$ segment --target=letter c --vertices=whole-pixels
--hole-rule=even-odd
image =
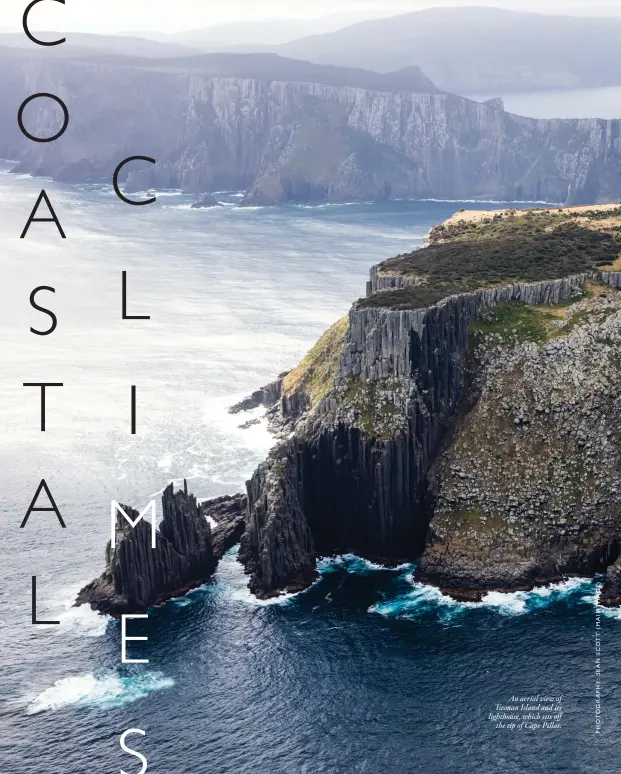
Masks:
[[[120,738],[120,745],[123,751],[138,758],[142,762],[142,767],[138,774],[143,774],[147,771],[148,763],[146,758],[140,753],[126,746],[125,741],[126,737],[130,734],[138,734],[146,737],[146,733],[142,730],[138,729],[130,729],[125,731]],[[127,774],[122,769],[120,774]]]
[[[48,47],[60,45],[66,42],[66,38],[63,38],[56,41],[42,41],[32,35],[29,29],[28,22],[29,13],[34,7],[45,0],[33,0],[26,9],[23,16],[23,27],[25,33],[30,40],[39,45]],[[65,0],[51,0],[54,1],[65,5]]]
[[[114,172],[113,181],[114,190],[119,198],[126,203],[135,206],[144,206],[156,202],[156,197],[142,201],[132,200],[125,196],[121,191],[118,184],[118,180],[120,173],[125,165],[134,160],[146,161],[152,164],[156,164],[156,160],[145,156],[133,156],[126,159],[119,164]]]

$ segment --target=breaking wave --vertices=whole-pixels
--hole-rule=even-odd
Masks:
[[[317,566],[318,572],[322,575],[338,571],[345,571],[352,574],[364,575],[368,575],[375,572],[413,572],[415,565],[410,564],[406,564],[394,567],[377,564],[353,554],[346,554],[322,559],[318,561]]]
[[[369,612],[392,618],[414,619],[421,616],[435,614],[442,621],[446,622],[477,610],[491,610],[501,615],[510,616],[520,616],[544,608],[559,604],[574,606],[586,604],[596,606],[598,585],[594,580],[579,578],[572,578],[562,582],[528,591],[519,591],[510,593],[490,592],[479,602],[460,602],[442,593],[438,588],[403,578],[409,585],[408,589],[394,598],[384,600],[370,607]]]
[[[92,610],[87,604],[77,608],[72,607],[60,616],[61,626],[53,628],[55,632],[66,636],[68,630],[73,636],[96,637],[100,637],[106,634],[108,623],[112,620],[109,616],[101,614]]]
[[[286,605],[300,593],[282,594],[278,596],[264,600],[259,599],[252,594],[248,587],[249,578],[245,573],[243,567],[237,559],[239,547],[234,547],[225,554],[218,567],[215,578],[223,593],[233,600],[256,607],[261,607],[277,605]]]
[[[174,681],[159,672],[150,672],[129,676],[122,676],[115,672],[111,672],[97,676],[91,673],[59,680],[29,703],[25,714],[34,715],[46,712],[53,712],[75,705],[86,708],[115,709],[136,701],[155,691],[170,688],[174,685]]]

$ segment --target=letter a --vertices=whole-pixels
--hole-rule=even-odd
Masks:
[[[55,512],[62,528],[66,528],[66,525],[54,500],[54,499],[44,478],[40,483],[35,494],[26,514],[20,526],[23,530],[25,527],[32,512]],[[42,490],[44,490],[52,507],[35,507],[40,494]]]
[[[58,229],[62,238],[65,240],[66,236],[49,199],[45,190],[42,190],[20,238],[25,239],[31,224],[34,222],[54,222]],[[42,201],[45,201],[51,215],[51,217],[44,218],[44,217],[39,218],[35,217],[37,213]]]

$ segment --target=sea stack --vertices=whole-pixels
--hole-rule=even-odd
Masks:
[[[75,606],[90,604],[92,609],[114,616],[143,612],[153,605],[182,594],[206,582],[215,571],[218,561],[225,552],[239,541],[244,527],[246,498],[240,495],[209,501],[199,506],[194,495],[188,494],[186,482],[183,489],[175,492],[172,484],[165,489],[162,498],[163,519],[157,532],[155,549],[151,544],[151,525],[143,520],[133,529],[121,514],[117,514],[116,543],[114,549],[109,541],[105,552],[106,568],[102,575],[80,590]],[[134,521],[139,517],[138,512],[127,506],[122,506],[127,515]],[[210,519],[217,523],[212,534]]]
[[[201,200],[191,205],[191,209],[207,209],[212,208],[219,207],[223,206],[215,197],[210,194],[204,194]]]

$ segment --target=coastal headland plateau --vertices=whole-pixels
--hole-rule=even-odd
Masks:
[[[254,593],[262,598],[302,589],[315,582],[317,557],[351,553],[390,565],[417,560],[416,578],[458,599],[478,601],[488,592],[525,590],[569,577],[607,573],[599,601],[610,606],[621,604],[621,258],[621,207],[613,205],[518,211],[460,213],[431,231],[423,249],[393,258],[372,269],[366,296],[355,303],[349,314],[329,329],[299,365],[231,410],[235,412],[265,404],[271,429],[280,439],[247,485],[247,497],[235,499],[236,541]],[[171,540],[171,504],[194,520],[202,517],[191,497],[170,491],[161,532],[179,555],[191,558],[190,543]],[[218,561],[213,549],[196,574],[185,569],[167,585],[181,588],[206,581]],[[109,550],[108,569],[96,587],[121,591],[125,569]],[[140,609],[173,593],[155,582],[156,593],[131,597]],[[116,550],[138,539],[136,530],[124,534]],[[106,608],[83,591],[80,601]]]

